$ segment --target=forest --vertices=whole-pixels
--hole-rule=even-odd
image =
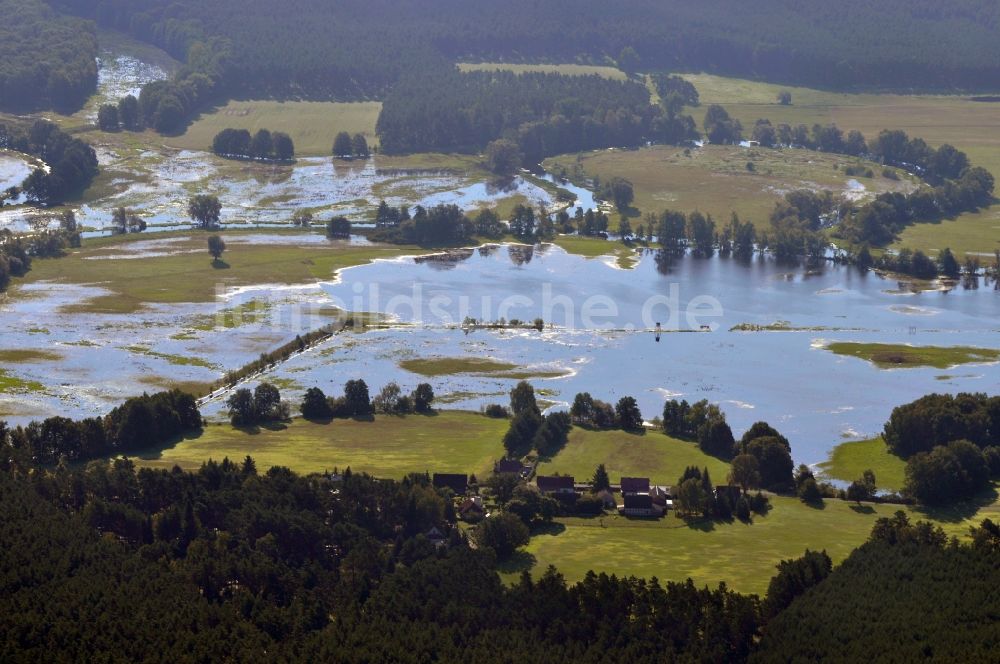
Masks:
[[[377,127],[383,151],[389,154],[428,151],[478,152],[494,139],[507,136],[517,142],[526,160],[537,160],[544,156],[616,145],[635,146],[648,134],[656,109],[649,104],[649,93],[641,83],[616,81],[596,76],[577,77],[536,73],[518,75],[512,72],[469,72],[446,71],[408,78],[395,87],[385,100]]]
[[[972,662],[994,660],[996,652],[996,613],[1000,605],[997,584],[1000,580],[1000,528],[988,521],[975,531],[971,546],[947,540],[943,532],[927,523],[913,523],[899,511],[893,518],[879,519],[868,542],[855,551],[821,583],[815,585],[769,623],[752,662],[822,661],[897,661],[944,660]]]
[[[95,28],[92,22],[58,14],[40,0],[0,0],[0,13],[3,17],[0,27],[0,111],[23,112],[49,108],[65,111],[72,111],[79,107],[95,89],[97,82],[97,41]]]
[[[266,0],[199,2],[188,0],[56,0],[56,5],[156,43],[183,60],[192,42],[223,36],[234,48],[226,72],[227,85],[244,92],[350,96],[380,96],[404,74],[467,58],[564,62],[618,60],[626,46],[635,50],[635,64],[648,69],[695,70],[826,87],[865,87],[937,89],[975,88],[993,90],[1000,85],[1000,47],[993,35],[1000,21],[1000,7],[974,0],[959,0],[942,5],[931,0],[892,0],[874,5],[864,0],[844,0],[835,7],[821,0],[768,0],[751,4],[730,0],[711,0],[694,5],[684,0],[630,0],[609,5],[595,0],[496,3],[447,0],[430,4],[393,0],[326,2],[319,0],[299,0],[279,6]]]
[[[794,653],[838,660],[864,651],[877,660],[903,649],[916,655],[936,647],[963,661],[984,661],[994,637],[1000,530],[988,520],[975,530],[971,545],[949,542],[930,523],[911,524],[903,514],[877,521],[870,540],[833,571],[826,553],[814,552],[780,563],[764,597],[674,582],[591,574],[572,586],[553,568],[534,578],[526,573],[510,587],[499,580],[491,547],[470,548],[456,527],[449,490],[432,488],[427,474],[380,481],[347,470],[337,475],[301,477],[279,466],[263,472],[249,456],[240,462],[206,462],[199,471],[137,469],[128,459],[29,471],[2,463],[0,495],[7,516],[0,522],[0,657],[5,661],[82,661],[114,653],[124,661],[144,659],[152,652],[168,660],[259,660],[368,662],[372,661],[599,662],[610,658],[634,661],[786,661]],[[916,639],[887,636],[911,634],[914,623],[920,625]]]

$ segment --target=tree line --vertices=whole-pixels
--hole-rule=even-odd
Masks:
[[[212,150],[216,155],[232,159],[240,159],[266,161],[291,162],[295,157],[294,142],[287,133],[260,129],[252,135],[245,129],[238,129],[226,128],[215,135],[212,145]]]
[[[878,195],[874,201],[861,206],[854,206],[845,201],[831,201],[828,195],[825,207],[801,210],[796,205],[809,192],[797,192],[799,201],[786,200],[788,205],[780,205],[771,216],[772,225],[778,228],[795,224],[794,219],[810,221],[806,230],[817,231],[821,225],[835,226],[835,236],[859,245],[884,245],[890,243],[903,228],[917,221],[936,221],[990,205],[993,201],[994,177],[983,168],[973,166],[965,153],[946,143],[933,149],[923,139],[910,137],[902,130],[882,130],[875,139],[868,141],[860,131],[852,130],[846,133],[835,125],[814,124],[811,129],[802,124],[793,127],[784,123],[773,126],[768,119],[757,119],[750,138],[766,148],[785,147],[804,148],[868,159],[889,167],[899,168],[919,176],[930,186],[922,187],[908,195],[897,192],[886,192]],[[738,143],[743,139],[742,126],[719,105],[711,105],[706,112],[704,126],[706,136],[712,143]],[[882,176],[899,179],[893,168],[885,168]]]
[[[38,157],[49,167],[47,172],[44,168],[34,168],[21,185],[21,191],[30,202],[41,205],[53,205],[82,192],[98,173],[98,163],[95,151],[85,142],[63,131],[56,125],[44,120],[37,120],[29,125],[12,125],[0,124],[0,149],[9,149]]]
[[[50,465],[62,462],[75,462],[122,454],[126,454],[161,445],[186,432],[201,428],[202,421],[194,397],[177,389],[128,399],[105,416],[78,420],[57,416],[11,428],[0,420],[0,447],[7,462],[21,468]]]
[[[426,8],[391,0],[374,4],[351,0],[333,5],[317,0],[299,1],[295,12],[277,13],[263,0],[222,0],[208,4],[186,0],[58,0],[57,5],[165,48],[193,71],[202,69],[192,46],[225,42],[222,75],[215,79],[221,93],[358,99],[379,98],[406,77],[433,69],[445,72],[458,60],[571,62],[615,60],[624,71],[697,70],[790,83],[839,88],[853,87],[938,90],[971,89],[994,90],[1000,83],[994,29],[1000,19],[997,8],[971,0],[950,2],[946,18],[902,0],[881,3],[877,10],[862,0],[849,0],[841,12],[833,12],[820,0],[810,0],[791,6],[779,0],[767,0],[752,7],[717,1],[696,9],[683,1],[628,0],[612,8],[595,0],[573,3],[572,11],[560,3],[542,4],[517,0],[500,8],[485,2],[445,1]]]

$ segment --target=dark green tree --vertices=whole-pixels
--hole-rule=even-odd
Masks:
[[[615,407],[615,415],[618,426],[625,431],[637,432],[643,430],[643,419],[637,403],[633,396],[625,396],[618,401]]]
[[[610,490],[610,479],[604,463],[600,463],[596,468],[591,481],[592,486],[591,491],[595,493],[606,490]]]
[[[508,513],[500,513],[485,520],[476,527],[473,536],[478,546],[484,547],[494,550],[498,560],[506,560],[520,547],[528,543],[529,539],[529,533],[528,529],[520,518],[514,514]]]
[[[350,134],[345,131],[337,133],[333,144],[332,151],[333,156],[337,158],[351,158],[353,155],[353,143]]]
[[[226,245],[223,239],[218,235],[212,235],[207,238],[208,250],[214,261],[219,261],[226,248]]]
[[[528,412],[534,413],[536,415],[541,414],[537,404],[533,387],[526,381],[522,380],[511,390],[510,397],[510,411],[516,416]]]
[[[206,194],[198,194],[190,198],[188,204],[188,215],[196,223],[199,228],[206,229],[216,228],[219,224],[221,211],[221,204],[217,196]]]

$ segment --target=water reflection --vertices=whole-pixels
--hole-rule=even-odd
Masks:
[[[931,368],[880,370],[861,360],[834,355],[822,347],[832,341],[997,347],[1000,339],[1000,296],[991,289],[957,289],[950,292],[902,290],[895,281],[845,265],[823,264],[817,269],[779,265],[769,257],[755,256],[749,263],[730,257],[695,258],[648,250],[634,270],[619,270],[602,262],[569,255],[559,249],[508,245],[503,252],[493,247],[477,250],[445,272],[411,260],[384,262],[344,271],[342,283],[324,287],[333,298],[358,293],[358,285],[378,284],[381,303],[404,297],[412,306],[394,311],[401,321],[419,321],[419,326],[355,335],[351,353],[338,352],[334,341],[329,355],[337,364],[281,367],[303,383],[329,383],[350,375],[365,376],[369,384],[420,379],[403,372],[397,363],[405,357],[491,357],[523,367],[561,367],[565,377],[533,380],[552,403],[567,405],[579,390],[609,399],[635,395],[647,419],[657,415],[667,394],[720,403],[738,435],[757,419],[768,420],[792,439],[796,461],[818,462],[845,436],[877,435],[893,407],[934,391],[990,391],[1000,384],[1000,364],[970,365],[947,371]],[[513,379],[459,375],[435,378],[435,392],[453,395],[450,407],[476,408],[511,389]],[[485,321],[545,318],[545,330],[460,330],[463,315]],[[584,324],[582,307],[592,297],[606,298],[617,313],[593,326]],[[722,313],[687,326],[684,312],[706,296],[721,303]],[[418,284],[426,302],[409,299]],[[365,301],[368,310],[386,310],[379,302]],[[667,303],[675,297],[676,313]],[[701,330],[709,322],[713,333]]]

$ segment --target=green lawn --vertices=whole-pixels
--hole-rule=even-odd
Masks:
[[[990,362],[1000,360],[1000,350],[962,346],[947,347],[927,346],[913,346],[902,344],[835,342],[829,344],[824,348],[836,354],[860,358],[873,363],[880,368],[934,367],[944,369],[961,364]]]
[[[707,104],[720,103],[749,130],[757,118],[768,118],[773,123],[785,122],[791,124],[835,123],[844,130],[857,129],[870,138],[883,129],[901,129],[925,140],[933,146],[949,143],[966,152],[974,165],[982,166],[1000,177],[1000,113],[996,104],[969,101],[966,96],[848,94],[785,86],[700,74],[685,75],[699,90],[702,107],[691,110],[696,120],[701,124]],[[1000,247],[1000,208],[994,206],[984,212],[964,214],[954,221],[916,225],[903,232],[897,245],[934,252],[947,246],[961,255],[967,252],[990,252]],[[781,106],[775,101],[778,90],[788,89],[793,97],[791,106]]]
[[[148,466],[169,468],[176,464],[185,469],[196,469],[207,459],[240,459],[250,454],[262,470],[280,464],[302,473],[317,472],[350,466],[355,471],[363,471],[379,477],[400,478],[410,472],[468,472],[483,478],[492,468],[493,462],[504,455],[501,440],[508,426],[507,420],[488,418],[477,413],[441,411],[434,416],[376,417],[374,421],[335,420],[328,423],[314,423],[297,418],[287,425],[252,433],[223,424],[210,424],[201,434],[184,439],[174,446],[152,454],[141,455],[139,463]]]
[[[627,75],[616,67],[567,63],[561,64],[521,64],[499,63],[461,63],[457,66],[462,72],[477,71],[495,71],[500,70],[518,73],[554,73],[571,76],[596,75],[615,80],[626,80]]]
[[[799,188],[845,191],[849,179],[857,179],[872,193],[911,189],[917,185],[905,178],[898,181],[881,177],[881,167],[864,161],[876,174],[875,178],[849,177],[843,171],[844,167],[860,162],[854,158],[803,150],[783,150],[710,145],[703,148],[688,150],[671,146],[656,146],[633,150],[606,150],[559,156],[544,160],[545,169],[575,181],[597,177],[604,182],[620,176],[633,183],[635,193],[632,214],[638,216],[670,209],[688,212],[698,210],[712,215],[720,223],[728,223],[732,211],[759,224],[766,221],[775,204],[786,191]],[[753,172],[747,169],[748,161],[753,163]]]
[[[418,247],[402,245],[354,245],[334,240],[327,245],[274,245],[230,243],[223,257],[222,268],[213,263],[206,250],[202,253],[182,253],[186,250],[206,247],[207,232],[186,231],[170,233],[156,233],[155,238],[178,238],[175,254],[124,260],[95,260],[91,258],[107,255],[109,246],[148,238],[129,236],[125,239],[115,238],[85,241],[84,247],[60,258],[35,260],[25,282],[54,280],[78,284],[97,284],[113,293],[71,306],[70,311],[126,313],[136,312],[146,303],[210,302],[215,300],[217,289],[264,283],[295,284],[330,278],[337,269],[366,263],[377,258],[385,258],[422,252]],[[223,239],[242,234],[254,234],[258,230],[221,231]]]
[[[598,464],[604,463],[613,483],[617,482],[621,476],[634,476],[649,477],[654,484],[674,485],[687,466],[708,467],[714,483],[725,483],[729,467],[727,463],[705,454],[693,443],[679,440],[651,431],[641,435],[628,433],[620,430],[594,431],[574,427],[570,433],[567,445],[551,460],[542,462],[538,468],[538,474],[549,475],[557,473],[572,475],[581,481],[589,479]]]
[[[849,482],[860,478],[865,470],[870,469],[874,472],[877,486],[881,489],[899,491],[905,483],[905,473],[906,461],[890,453],[881,437],[867,440],[846,442],[834,448],[828,461],[818,465],[823,475],[830,478]]]
[[[284,132],[290,135],[294,142],[297,156],[325,156],[331,154],[333,139],[339,131],[364,134],[370,147],[377,145],[375,126],[381,107],[381,102],[337,102],[252,100],[248,101],[232,101],[209,113],[203,113],[181,136],[164,138],[167,144],[179,148],[195,150],[210,150],[214,136],[225,128],[244,129],[254,132],[259,129]]]
[[[856,505],[842,501],[827,500],[823,508],[812,508],[794,498],[772,497],[773,508],[767,516],[755,518],[750,526],[738,521],[688,525],[671,514],[659,520],[636,519],[614,516],[590,519],[562,518],[546,533],[535,534],[528,545],[504,569],[503,578],[513,582],[522,569],[529,568],[539,575],[551,564],[570,581],[581,580],[588,570],[648,578],[655,576],[661,581],[682,581],[691,576],[696,584],[714,586],[722,581],[738,592],[764,594],[778,561],[801,556],[806,549],[825,550],[837,564],[868,537],[877,517],[891,516],[901,506],[891,505]],[[963,535],[983,518],[997,519],[1000,509],[996,503],[975,511],[934,514],[949,534]],[[913,519],[929,517],[921,510],[907,509]]]

